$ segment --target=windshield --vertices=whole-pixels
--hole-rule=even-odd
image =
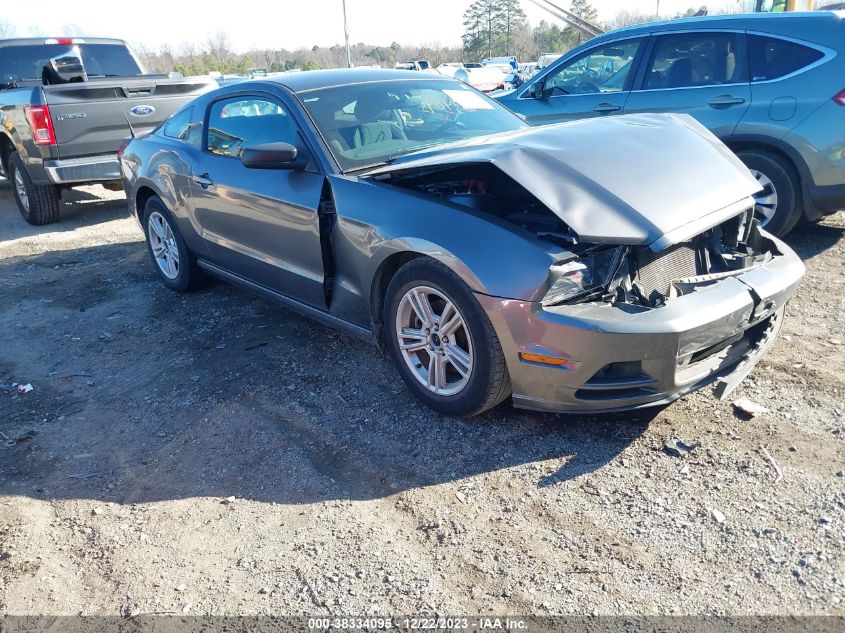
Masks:
[[[298,93],[300,98],[343,171],[348,171],[390,162],[394,159],[417,150],[483,135],[515,130],[528,126],[520,118],[499,104],[460,82],[444,80],[400,80],[322,89]]]
[[[43,68],[51,58],[70,52],[73,46],[61,44],[35,44],[0,47],[0,82],[9,83],[27,80],[41,80]],[[89,77],[107,77],[111,76],[132,77],[142,74],[142,70],[125,45],[118,44],[77,44],[81,54],[83,64]]]

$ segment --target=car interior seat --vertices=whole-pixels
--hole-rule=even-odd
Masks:
[[[691,85],[693,80],[693,67],[692,60],[687,57],[682,57],[673,62],[667,74],[666,86],[671,88]]]
[[[396,122],[378,118],[382,113],[395,109],[395,103],[387,93],[371,93],[358,99],[355,106],[354,114],[358,122],[358,126],[353,126],[352,136],[349,140],[352,148],[395,140],[407,140],[406,134]]]

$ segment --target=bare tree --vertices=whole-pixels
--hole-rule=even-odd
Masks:
[[[185,60],[189,62],[193,62],[197,56],[197,46],[195,42],[187,42],[182,44],[180,48],[180,52],[179,56]]]
[[[222,31],[218,31],[208,36],[206,43],[209,54],[218,61],[224,64],[229,62],[234,55],[230,48],[230,41],[228,35]]]
[[[83,27],[76,23],[65,23],[62,28],[62,35],[74,37],[84,36],[85,34]]]
[[[16,27],[7,20],[3,19],[5,20],[0,20],[0,38],[5,38],[14,37],[16,33]]]

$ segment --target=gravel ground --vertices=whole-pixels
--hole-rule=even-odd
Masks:
[[[416,404],[385,357],[375,349],[237,289],[219,283],[194,294],[178,296],[159,283],[121,197],[94,186],[75,191],[62,223],[38,229],[24,224],[14,207],[7,182],[0,183],[0,614],[390,614],[432,612],[459,614],[845,614],[845,361],[845,225],[842,215],[796,230],[788,240],[807,261],[807,279],[790,305],[781,339],[735,394],[766,406],[770,411],[748,421],[704,390],[660,410],[613,416],[552,416],[515,410],[507,403],[475,419],[454,421]],[[683,458],[668,455],[663,443],[673,437],[696,447]],[[33,391],[20,396],[14,383],[32,383]]]

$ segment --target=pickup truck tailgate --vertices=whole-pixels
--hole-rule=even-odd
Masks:
[[[58,158],[65,159],[116,153],[123,140],[131,135],[130,126],[136,135],[150,131],[193,98],[215,87],[216,83],[206,79],[172,79],[152,78],[101,80],[43,87],[57,139]]]

